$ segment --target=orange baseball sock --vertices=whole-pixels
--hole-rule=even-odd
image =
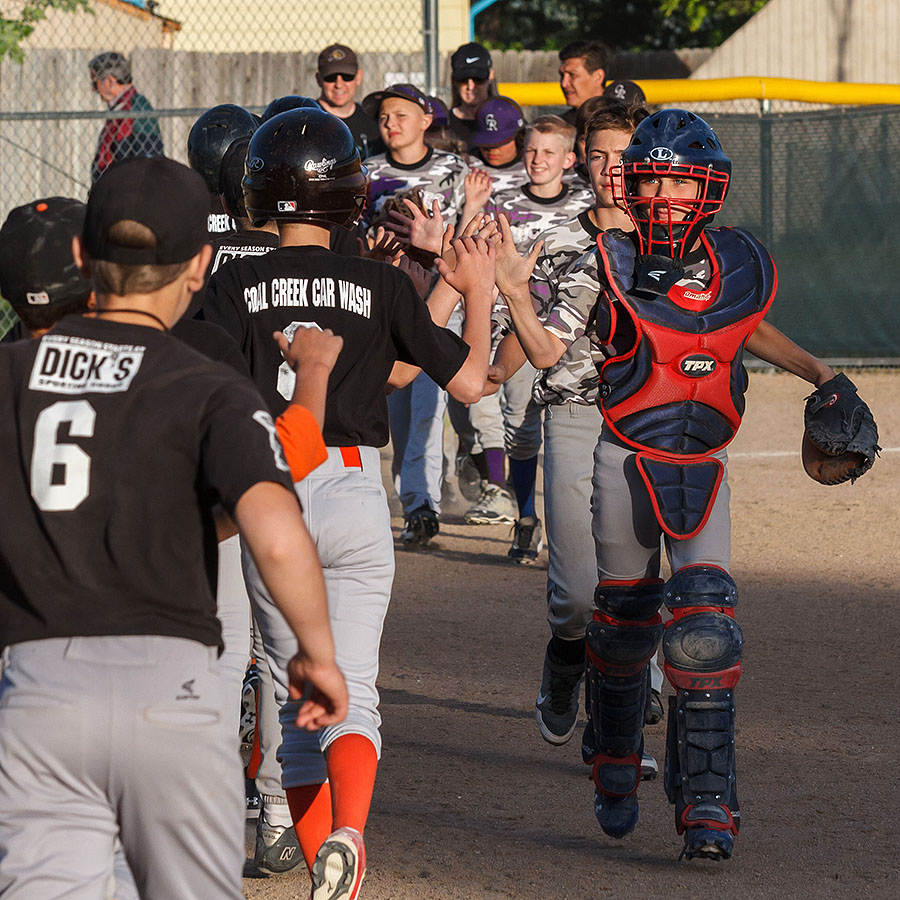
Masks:
[[[333,828],[350,827],[362,833],[365,826],[372,798],[378,761],[375,747],[371,740],[359,734],[346,734],[333,741],[327,749],[326,762],[332,790]]]
[[[311,869],[317,853],[324,841],[334,829],[332,822],[332,795],[329,783],[325,783],[286,788],[286,794],[299,844],[307,865]]]

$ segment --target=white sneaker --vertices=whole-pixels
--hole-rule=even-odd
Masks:
[[[366,860],[365,847],[362,836],[358,831],[347,826],[336,830],[327,838],[320,848],[313,863],[311,871],[312,885],[310,900],[356,900],[366,869]]]
[[[500,485],[492,483],[486,483],[480,498],[476,503],[465,512],[464,517],[465,522],[470,525],[483,524],[512,524],[516,522],[517,511],[513,498],[509,491]]]

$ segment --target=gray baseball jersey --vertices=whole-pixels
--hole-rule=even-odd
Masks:
[[[492,179],[492,192],[494,196],[503,191],[520,187],[528,182],[528,177],[521,159],[516,160],[510,164],[498,166],[492,166],[476,155],[470,159],[470,168],[477,168],[486,171]]]
[[[445,221],[455,223],[465,204],[464,181],[470,167],[461,157],[445,151],[429,148],[422,160],[412,165],[401,164],[394,161],[389,151],[366,160],[370,179],[369,198],[364,220],[367,227],[377,218],[386,202],[396,194],[419,189],[422,193],[427,210],[436,198],[439,202]]]

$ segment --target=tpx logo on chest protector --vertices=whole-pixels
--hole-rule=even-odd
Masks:
[[[706,354],[700,353],[696,353],[682,359],[679,365],[680,372],[690,378],[699,378],[710,374],[715,371],[717,364],[716,360],[712,357]]]

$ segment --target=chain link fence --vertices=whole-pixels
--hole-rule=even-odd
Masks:
[[[448,47],[425,40],[436,35],[436,0],[271,0],[264,6],[230,0],[89,0],[89,11],[68,13],[52,9],[23,43],[24,61],[0,60],[0,221],[10,209],[41,196],[62,195],[85,199],[108,131],[127,130],[136,143],[185,162],[187,134],[198,115],[215,103],[237,103],[259,113],[273,98],[294,92],[318,98],[317,53],[331,43],[343,43],[356,50],[364,79],[355,99],[395,81],[434,82],[449,83]],[[900,107],[824,108],[780,101],[767,106],[752,100],[690,105],[712,122],[734,162],[734,180],[720,222],[747,226],[770,247],[779,265],[781,285],[772,320],[811,351],[832,359],[900,360],[900,319],[895,312],[895,288],[888,261],[896,256],[900,239],[894,226],[900,178]],[[133,88],[148,103],[130,102],[129,109],[112,112],[95,88],[88,64],[96,55],[111,50],[128,57]],[[515,63],[537,73],[538,64],[549,71],[550,62],[533,54]],[[13,318],[0,308],[0,334],[6,331]],[[0,11],[8,15],[21,4],[0,0]],[[444,38],[457,44],[465,39],[460,31]],[[441,29],[451,20],[441,3]],[[512,66],[505,53],[497,66]]]
[[[219,103],[235,103],[260,113],[273,98],[295,93],[317,98],[321,93],[316,78],[318,52],[335,42],[356,50],[363,79],[356,100],[390,82],[426,83],[426,21],[430,5],[434,17],[436,4],[425,0],[269,0],[265,5],[226,0],[89,0],[88,9],[72,13],[51,9],[21,46],[24,61],[0,60],[0,222],[11,209],[39,197],[57,195],[85,198],[99,166],[109,161],[109,149],[126,139],[127,153],[160,152],[186,163],[186,141],[191,125],[204,110]],[[124,55],[130,67],[132,95],[122,98],[123,84],[108,97],[88,68],[93,57],[111,51]],[[14,318],[5,303],[0,310],[0,334],[5,333]],[[0,0],[0,14],[15,17],[22,3]]]

